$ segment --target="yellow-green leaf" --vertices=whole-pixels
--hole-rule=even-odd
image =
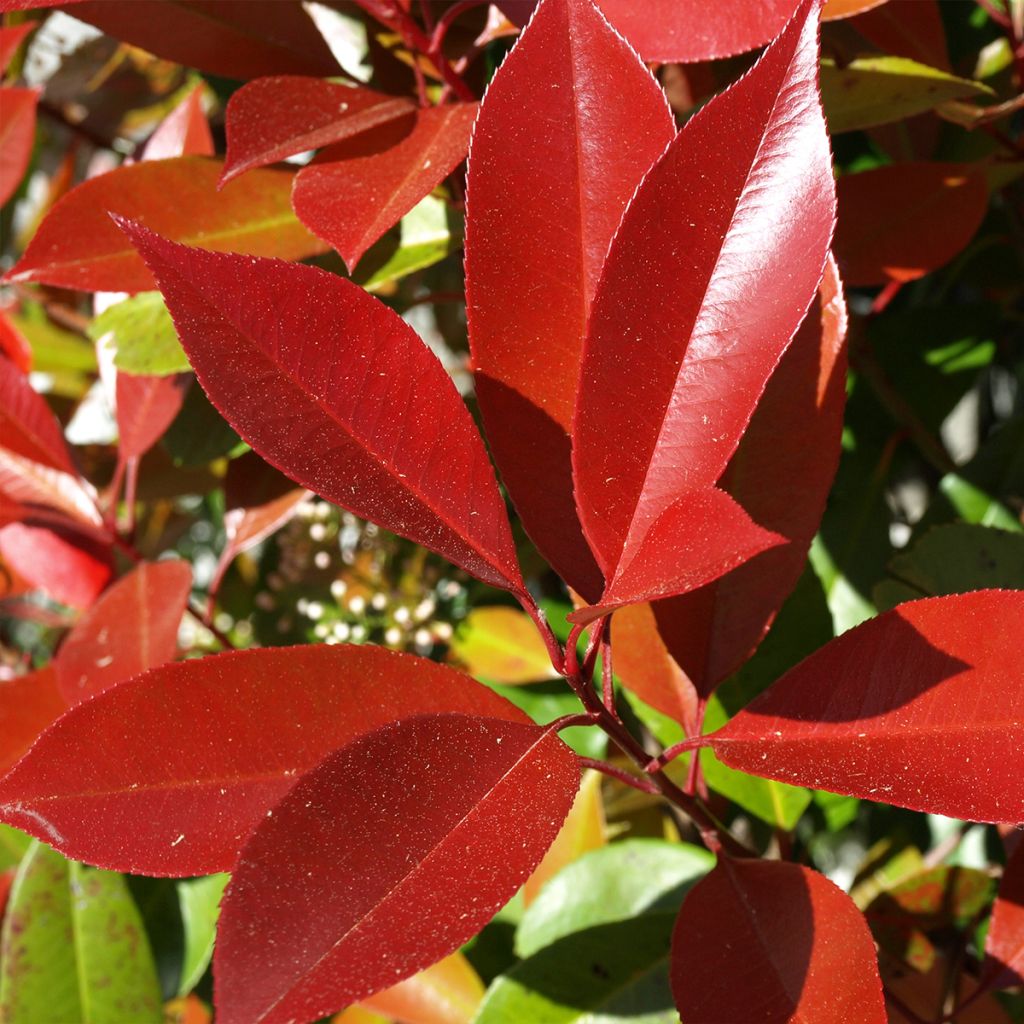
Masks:
[[[556,678],[545,647],[533,623],[526,614],[510,607],[492,606],[473,610],[460,628],[452,644],[452,654],[472,675],[494,682],[509,684],[521,684]]]

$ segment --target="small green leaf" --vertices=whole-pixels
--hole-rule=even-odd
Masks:
[[[813,802],[822,811],[828,831],[833,833],[840,831],[849,825],[856,819],[860,805],[860,801],[853,797],[822,791],[814,791],[813,796]]]
[[[831,133],[836,134],[899,121],[930,110],[946,101],[980,95],[992,95],[991,90],[983,84],[958,77],[903,57],[882,56],[859,58],[840,68],[834,61],[825,58],[821,65],[821,86],[824,106]]]
[[[132,901],[122,876],[71,862],[36,841],[23,859],[12,887],[0,945],[0,1019],[13,1022],[72,1021],[82,1024],[160,1024],[162,1018],[161,995],[154,962],[137,908]]]
[[[198,984],[209,965],[213,953],[216,923],[219,915],[219,904],[230,876],[224,873],[178,882],[177,887],[185,940],[181,977],[178,994],[184,996],[190,993]]]
[[[572,933],[647,914],[663,914],[677,911],[687,890],[714,866],[714,857],[704,849],[687,844],[654,839],[634,839],[615,843],[590,852],[566,867],[549,882],[526,910],[516,934],[516,951],[522,957],[528,957]]]
[[[0,823],[0,871],[17,866],[32,842],[31,837],[13,827]]]
[[[129,374],[162,376],[188,371],[191,367],[178,339],[172,320],[159,291],[139,293],[111,306],[93,321],[88,330],[89,335],[95,342],[105,338],[105,344],[115,350],[114,362],[118,368]]]

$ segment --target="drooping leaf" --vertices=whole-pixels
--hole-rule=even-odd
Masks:
[[[370,89],[301,76],[277,76],[256,79],[232,94],[226,112],[227,153],[222,179],[224,183],[252,168],[262,166],[351,137],[412,112],[415,106],[409,99],[379,93]]]
[[[457,952],[409,978],[364,1000],[361,1005],[383,1014],[388,1018],[412,1024],[471,1024],[484,995],[484,985],[463,954]]]
[[[914,280],[948,262],[968,244],[981,223],[988,206],[988,192],[984,176],[969,164],[911,162],[891,165],[841,177],[837,185],[839,214],[834,247],[843,277],[849,285],[863,286]]]
[[[653,604],[660,632],[668,649],[702,697],[707,697],[719,683],[744,663],[768,630],[780,606],[799,581],[813,536],[818,528],[839,459],[846,384],[846,308],[835,263],[829,258],[818,298],[772,376],[720,483],[759,524],[786,538],[786,544],[765,552],[725,576],[693,592]]]
[[[147,141],[141,156],[142,160],[168,159],[181,156],[214,156],[215,149],[209,123],[203,110],[202,99],[203,85],[196,85],[161,123]]]
[[[887,1020],[873,942],[866,922],[848,896],[821,875],[799,864],[772,861],[734,860],[723,856],[714,871],[690,890],[681,908],[672,943],[672,985],[680,1015],[689,1024],[727,1020],[755,1020],[768,1024],[807,1021],[816,1024],[884,1024]]]
[[[0,1016],[9,1021],[74,1021],[83,1024],[159,1024],[163,1020],[159,985],[153,959],[139,913],[121,876],[70,862],[37,841],[28,851],[17,872],[0,942]]]
[[[246,834],[306,770],[349,741],[402,715],[449,711],[528,722],[526,715],[486,688],[448,667],[375,647],[342,645],[251,650],[166,665],[100,694],[67,713],[0,784],[0,817],[89,862],[155,875],[207,874],[232,868]]]
[[[639,181],[676,133],[662,90],[634,54],[608,26],[588,0],[546,0],[490,85],[475,127],[468,173],[466,267],[468,324],[478,394],[489,441],[509,492],[532,539],[572,587],[592,600],[600,594],[602,578],[580,530],[572,498],[569,437],[587,317],[611,238]]]
[[[221,170],[220,161],[199,157],[181,157],[170,160],[148,161],[116,169],[82,183],[57,202],[41,224],[22,257],[8,275],[10,280],[38,282],[87,291],[144,291],[154,289],[155,281],[129,240],[110,218],[111,213],[131,218],[175,241],[260,256],[298,259],[324,251],[326,246],[304,228],[291,209],[292,172],[264,168],[218,192],[216,186]]]
[[[21,756],[43,731],[48,726],[68,708],[58,687],[55,670],[51,664],[41,669],[0,682],[0,771],[3,775]]]
[[[535,682],[545,679],[558,678],[558,674],[553,668],[546,648],[534,624],[526,614],[518,609],[504,606],[474,608],[460,626],[451,644],[451,654],[472,675],[500,683],[514,684]]]
[[[142,292],[112,305],[92,321],[88,329],[89,336],[96,342],[105,341],[115,348],[114,365],[128,374],[164,376],[189,371],[190,364],[178,340],[171,317],[159,292]]]
[[[126,4],[113,0],[90,0],[75,3],[74,16],[94,25],[109,35],[144,49],[164,59],[230,78],[245,79],[274,74],[338,75],[339,68],[322,36],[301,4],[280,3],[276,0],[247,0],[225,4],[212,0],[133,0]]]
[[[158,278],[185,348],[205,390],[238,433],[270,463],[321,496],[440,553],[490,584],[518,592],[522,585],[506,513],[485,448],[453,384],[436,357],[399,316],[349,281],[314,268],[253,260],[174,245],[136,225],[124,225]]]
[[[985,948],[986,961],[983,970],[983,980],[987,987],[996,988],[1019,986],[1024,980],[1024,845],[1019,845],[1009,859],[1005,868],[993,909],[991,923],[987,934]]]
[[[215,935],[215,928],[219,913],[219,904],[229,879],[227,874],[222,873],[178,882],[177,891],[184,934],[184,947],[178,995],[184,996],[193,990],[200,981],[212,959]]]
[[[838,637],[794,668],[710,738],[710,746],[724,763],[756,775],[969,820],[1014,822],[1024,819],[1024,763],[1005,738],[1020,729],[1024,662],[1024,593],[995,590],[909,602]]]
[[[69,705],[75,705],[127,679],[172,660],[176,654],[178,628],[189,598],[192,576],[189,564],[181,559],[139,565],[110,588],[79,620],[63,642],[54,663],[60,690]]]
[[[806,0],[790,24],[747,75],[694,116],[643,181],[616,234],[590,316],[573,431],[573,454],[577,504],[584,529],[608,582],[599,610],[578,613],[580,621],[620,604],[683,593],[713,580],[781,539],[754,524],[743,509],[715,485],[734,452],[767,381],[804,316],[821,279],[835,215],[831,163],[817,88],[817,5]],[[788,268],[784,278],[775,273],[780,263]]]
[[[384,123],[329,147],[297,175],[292,200],[297,217],[315,234],[329,243],[342,257],[351,272],[365,251],[439,184],[465,158],[477,105],[463,103],[419,110]]]
[[[69,474],[76,473],[60,424],[42,397],[32,387],[27,376],[9,360],[0,358],[0,446],[20,455]]]
[[[126,460],[139,458],[157,442],[180,411],[191,377],[185,374],[171,376],[137,375],[118,373],[115,387],[120,456]]]
[[[555,734],[531,725],[458,714],[408,717],[355,740],[309,772],[255,829],[246,842],[225,897],[215,956],[215,988],[219,1018],[226,1024],[283,1024],[298,1017],[310,1019],[360,1000],[445,956],[477,932],[514,893],[557,833],[580,782],[576,759]],[[250,941],[252,933],[272,934],[290,956],[282,958]]]
[[[2,87],[0,91],[0,106],[3,110],[3,117],[0,121],[0,205],[4,204],[14,194],[26,171],[33,148],[39,91],[34,88]]]

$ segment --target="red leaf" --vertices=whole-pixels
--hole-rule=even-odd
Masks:
[[[17,50],[27,35],[37,27],[35,22],[27,21],[19,25],[0,27],[0,73],[5,71]]]
[[[127,222],[125,228],[157,276],[183,344],[205,390],[236,431],[271,464],[326,499],[436,551],[490,584],[517,592],[523,589],[506,513],[485,448],[453,384],[437,359],[399,316],[349,281],[314,268],[247,259],[178,246]]]
[[[116,407],[120,455],[126,460],[140,457],[158,441],[181,409],[191,378],[189,374],[165,376],[135,375],[119,372],[116,379]]]
[[[59,688],[68,704],[72,706],[138,674],[172,660],[176,655],[178,628],[189,599],[192,578],[190,566],[183,560],[141,564],[111,587],[76,624],[61,645],[55,663]]]
[[[762,1024],[789,1024],[796,1021],[818,1024],[884,1024],[887,1020],[873,941],[865,919],[848,896],[816,871],[792,863],[721,858],[717,867],[687,893],[673,935],[671,979],[677,1006],[686,1024],[706,1024],[723,1021],[756,1021]]]
[[[809,546],[820,521],[839,460],[846,382],[846,310],[835,262],[830,258],[817,300],[771,378],[721,483],[761,525],[785,537],[787,544],[765,552],[704,588],[654,604],[658,625],[670,653],[704,698],[748,658],[770,627],[776,613],[801,576]]]
[[[10,680],[0,681],[0,776],[4,775],[32,744],[43,730],[66,710],[67,706],[57,687],[53,666],[47,667]]]
[[[0,107],[3,111],[3,116],[0,120],[0,205],[4,204],[15,192],[23,177],[32,153],[39,91],[33,88],[2,87],[0,91]]]
[[[155,288],[154,280],[136,251],[109,217],[109,212],[129,217],[174,240],[255,255],[297,259],[324,251],[326,247],[306,231],[291,211],[292,172],[260,169],[218,193],[221,162],[199,157],[182,157],[170,160],[148,161],[120,168],[84,182],[57,202],[40,226],[19,263],[7,274],[10,280],[39,282],[87,291],[103,290],[136,292]]]
[[[150,137],[142,153],[141,160],[158,160],[190,155],[205,156],[214,156],[215,149],[208,121],[203,110],[202,101],[203,86],[199,85],[192,89],[188,94],[161,123]]]
[[[70,474],[77,473],[66,444],[61,426],[44,399],[33,389],[27,377],[10,361],[0,357],[0,445],[16,454]]]
[[[264,539],[286,522],[310,493],[304,489],[294,487],[294,482],[271,467],[253,451],[230,462],[225,478],[225,511],[224,522],[227,539],[233,557]]]
[[[1024,727],[1024,593],[991,590],[906,603],[840,636],[793,668],[708,740],[718,757],[732,767],[760,776],[968,820],[1024,822],[1024,750],[1006,740]]]
[[[67,527],[48,528],[27,523],[12,523],[0,529],[0,557],[15,573],[33,586],[42,589],[56,601],[77,608],[87,608],[93,603],[112,575],[112,561],[109,549]]]
[[[608,581],[602,607],[680,593],[704,584],[780,539],[754,525],[733,500],[715,488],[747,425],[767,381],[804,316],[821,279],[835,217],[830,153],[817,88],[817,4],[806,0],[793,21],[749,73],[690,120],[640,186],[613,241],[589,323],[572,439],[577,502],[583,527]]]
[[[854,287],[882,284],[892,281],[910,282],[945,264],[966,247],[983,220],[988,207],[988,191],[983,174],[969,164],[929,162],[895,164],[841,177],[838,182],[839,215],[834,248],[845,280]]]
[[[351,137],[415,110],[411,100],[387,95],[362,87],[353,87],[320,79],[295,76],[278,76],[256,79],[232,94],[226,109],[227,153],[222,179],[224,183],[252,168],[268,164]]]
[[[993,909],[985,946],[986,960],[981,983],[987,988],[1015,987],[1024,983],[1024,845],[1020,845],[1007,863]]]
[[[314,163],[302,169],[296,179],[293,197],[294,211],[306,226],[338,251],[351,272],[365,251],[416,204],[442,182],[466,156],[477,105],[464,103],[418,110],[402,118],[386,122],[322,151]]]
[[[941,13],[935,0],[916,0],[912,3],[889,3],[863,13],[851,24],[884,53],[908,58],[932,67],[950,71],[950,65]]]
[[[105,867],[157,875],[185,876],[231,869],[247,833],[306,771],[346,743],[402,716],[447,710],[527,723],[528,717],[492,691],[449,667],[374,647],[337,645],[252,650],[169,664],[114,687],[73,708],[41,737],[35,748],[0,785],[0,817],[40,837],[69,856]]]
[[[535,726],[456,714],[403,718],[355,741],[314,768],[256,827],[244,847],[225,897],[218,932],[215,972],[218,1019],[227,1024],[271,1024],[314,1019],[382,990],[453,951],[479,931],[527,878],[553,840],[572,803],[579,784],[577,759],[555,734]],[[253,935],[274,935],[274,944],[252,944]],[[289,950],[283,959],[274,948]]]
[[[645,4],[631,0],[599,0],[600,6],[617,29],[622,32],[646,62],[694,62],[737,54],[761,46],[779,33],[798,6],[797,0],[715,0],[714,4],[703,0],[646,0]]]
[[[6,357],[0,359],[0,363],[11,362],[17,369],[26,374],[31,370],[33,359],[33,353],[30,345],[22,333],[12,322],[3,308],[0,308],[0,356]],[[0,404],[0,408],[7,404],[6,399]]]
[[[324,40],[301,4],[267,0],[170,0],[91,0],[76,3],[74,16],[101,29],[105,33],[171,61],[230,78],[245,79],[272,74],[307,74],[328,76],[339,74],[339,68]]]
[[[27,505],[37,505],[54,510],[61,515],[91,528],[100,527],[102,519],[95,502],[95,493],[89,484],[76,474],[70,474],[16,454],[4,448],[0,448],[0,490],[9,498]]]
[[[580,529],[573,502],[569,438],[586,320],[611,238],[640,179],[675,135],[674,121],[661,90],[646,68],[587,0],[550,0],[542,5],[490,85],[475,126],[468,175],[466,262],[467,312],[479,403],[496,461],[531,539],[572,587],[591,601],[599,597],[604,581]]]

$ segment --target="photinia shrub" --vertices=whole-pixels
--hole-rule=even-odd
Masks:
[[[601,1021],[862,1024],[1024,1020],[1024,862],[1015,826],[1024,822],[1023,357],[1019,325],[1019,100],[1024,54],[1017,6],[870,0],[697,4],[575,0],[499,3],[75,2],[59,15],[4,0],[0,52],[9,65],[0,167],[8,266],[0,329],[0,565],[6,578],[0,696],[1,1019],[19,1021],[211,1020],[228,1024],[393,1020],[414,1024]],[[25,53],[72,25],[84,44],[47,78]]]

